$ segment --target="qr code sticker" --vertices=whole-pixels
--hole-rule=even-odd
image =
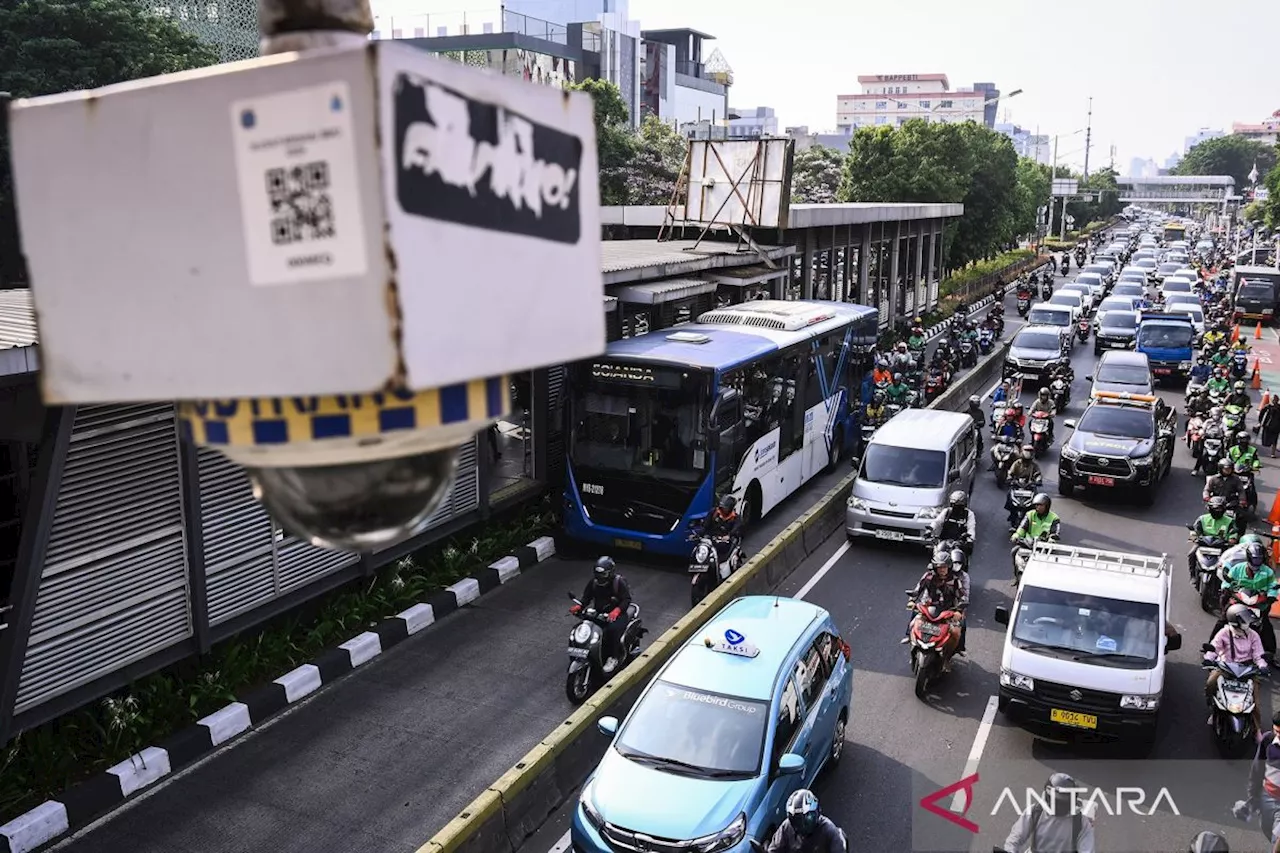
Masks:
[[[272,241],[277,245],[286,245],[313,240],[335,237],[328,162],[318,161],[287,168],[273,168],[266,171],[266,189],[270,206]]]

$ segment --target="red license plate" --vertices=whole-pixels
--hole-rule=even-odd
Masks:
[[[1159,375],[1166,375],[1171,373],[1172,368],[1155,368],[1153,372]]]
[[[1092,485],[1107,486],[1114,486],[1116,480],[1112,477],[1109,477],[1097,475],[1089,475],[1088,480],[1088,484]]]

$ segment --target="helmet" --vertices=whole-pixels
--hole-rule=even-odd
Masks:
[[[1257,542],[1253,542],[1246,546],[1246,558],[1250,566],[1257,568],[1265,564],[1266,558],[1266,551],[1263,545]]]
[[[1048,512],[1052,505],[1052,500],[1046,493],[1040,492],[1035,495],[1032,500],[1032,504],[1037,510],[1043,505],[1043,512]]]
[[[1237,603],[1228,608],[1225,618],[1227,623],[1234,627],[1243,627],[1248,625],[1252,620],[1252,614],[1249,608],[1243,604]]]
[[[1062,356],[1058,361],[1058,365],[1065,368],[1070,368],[1070,358],[1066,356]]]
[[[1234,383],[1233,390],[1237,392],[1243,392],[1245,387],[1243,381],[1238,380]]]
[[[1023,410],[1023,405],[1020,401],[1014,400],[1012,406],[1015,413],[1021,413]]]
[[[812,792],[806,789],[801,789],[794,792],[787,800],[786,809],[789,823],[797,834],[803,836],[808,836],[817,828],[820,811],[818,800]]]
[[[615,575],[615,562],[611,557],[605,556],[601,556],[596,562],[593,573],[595,583],[599,586],[604,586],[612,582]]]
[[[1230,853],[1228,844],[1224,838],[1216,833],[1209,831],[1201,831],[1192,840],[1188,853]]]
[[[1256,543],[1262,545],[1262,539],[1258,535],[1251,533],[1247,533],[1239,538],[1239,544],[1245,546]]]
[[[980,397],[977,395],[971,395],[968,402],[970,406],[975,406],[980,407],[982,402]]]
[[[901,373],[893,373],[892,379],[895,384],[899,383],[903,381],[903,377]]]
[[[881,390],[876,390],[873,395],[873,400],[874,402],[882,404],[886,398],[886,394]]]
[[[1233,464],[1229,458],[1225,457],[1219,460],[1218,467],[1224,476],[1233,472]]]
[[[1220,353],[1225,353],[1229,350],[1228,349],[1226,345],[1220,345],[1217,351]]]
[[[733,495],[725,495],[720,501],[718,507],[726,513],[731,513],[735,510],[737,501]]]
[[[1046,387],[1041,387],[1038,391],[1037,395],[1038,399],[1047,400],[1049,397],[1049,389]]]
[[[1242,430],[1238,432],[1236,437],[1239,444],[1247,444],[1251,443],[1251,436],[1246,430]]]
[[[943,547],[939,547],[934,550],[932,560],[932,568],[937,569],[942,568],[951,569],[954,561],[951,549]]]
[[[1207,507],[1210,514],[1215,518],[1220,518],[1224,513],[1226,509],[1226,499],[1222,496],[1214,496],[1209,501]]]
[[[968,495],[962,490],[956,490],[951,493],[949,497],[949,503],[952,508],[967,508]]]
[[[898,353],[907,353],[907,343],[899,341],[895,348]]]
[[[1030,444],[1024,444],[1021,448],[1021,454],[1023,458],[1029,461],[1034,458],[1034,447]]]

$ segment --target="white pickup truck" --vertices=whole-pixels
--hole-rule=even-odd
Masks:
[[[996,607],[995,621],[1008,626],[1001,660],[999,710],[1024,728],[1046,738],[1063,740],[1080,735],[1125,741],[1144,753],[1154,744],[1168,653],[1181,648],[1181,636],[1166,627],[1169,623],[1171,568],[1167,558],[1050,543],[1037,543],[1028,562],[1012,608]]]

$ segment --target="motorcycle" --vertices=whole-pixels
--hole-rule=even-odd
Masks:
[[[1219,602],[1221,591],[1221,585],[1219,560],[1226,544],[1220,537],[1194,537],[1195,546],[1191,560],[1192,564],[1189,568],[1193,585],[1199,593],[1201,606],[1205,612],[1212,613]],[[1189,524],[1188,529],[1194,531],[1194,524]]]
[[[1198,459],[1202,452],[1205,427],[1204,418],[1198,414],[1192,414],[1188,420],[1185,437],[1186,444],[1193,458]]]
[[[1010,484],[1009,496],[1012,507],[1009,516],[1009,524],[1010,532],[1016,529],[1021,520],[1032,507],[1032,502],[1035,492],[1029,481],[1024,478],[1019,478]]]
[[[1203,392],[1206,388],[1204,381],[1193,378],[1189,381],[1184,394],[1184,403],[1189,402],[1194,395]]]
[[[924,394],[926,405],[930,404],[946,390],[946,376],[941,370],[932,370],[926,378],[924,385]]]
[[[567,596],[580,608],[577,615],[579,623],[570,633],[568,650],[569,663],[565,686],[566,696],[573,705],[581,705],[600,686],[604,684],[639,654],[640,640],[647,632],[641,622],[639,605],[631,603],[624,617],[627,621],[620,643],[625,655],[621,661],[612,658],[605,660],[603,656],[604,630],[609,615],[584,606],[571,591]]]
[[[1090,321],[1086,318],[1082,318],[1078,323],[1076,333],[1078,340],[1082,343],[1087,343],[1089,339],[1091,330],[1090,325]]]
[[[1237,350],[1231,355],[1231,373],[1234,379],[1244,379],[1247,369],[1247,353]]]
[[[1016,439],[1011,436],[1004,436],[993,434],[992,448],[990,452],[991,468],[994,472],[997,485],[1002,489],[1007,487],[1007,471],[1017,453]]]
[[[861,442],[860,447],[864,448],[868,446],[876,430],[881,425],[888,419],[886,418],[881,420],[871,421],[864,419],[860,425],[860,438]]]
[[[1021,577],[1030,559],[1034,547],[1035,541],[1054,542],[1058,541],[1058,537],[1044,532],[1037,541],[1028,536],[1021,537],[1016,541],[1013,556],[1014,580],[1015,585],[1020,583]]]
[[[1019,315],[1025,318],[1028,315],[1031,303],[1031,296],[1029,291],[1024,291],[1020,290],[1017,294],[1016,301],[1016,308]]]
[[[1228,435],[1233,435],[1241,430],[1243,424],[1247,413],[1246,409],[1237,405],[1232,404],[1224,406],[1222,422],[1224,433]]]
[[[688,570],[690,574],[691,590],[691,606],[696,606],[722,582],[726,580],[739,569],[745,560],[739,542],[734,539],[730,539],[728,558],[721,562],[715,539],[704,534],[701,526],[696,526],[689,540],[695,542],[691,553]]]
[[[1245,500],[1241,508],[1245,513],[1246,520],[1251,520],[1255,515],[1257,507],[1257,497],[1253,472],[1242,474],[1236,474],[1237,478],[1241,481],[1242,490]]]
[[[1051,282],[1046,279],[1046,280],[1042,282],[1040,291],[1041,293],[1041,300],[1046,302],[1051,298],[1053,290]]]
[[[1051,443],[1050,428],[1051,419],[1046,412],[1032,412],[1029,421],[1029,428],[1033,450],[1037,458],[1041,457],[1048,449]]]
[[[965,367],[972,367],[976,365],[977,361],[977,355],[975,346],[973,340],[966,338],[960,340],[958,348],[961,365]]]
[[[1220,671],[1214,695],[1209,701],[1211,709],[1209,724],[1212,728],[1215,744],[1223,757],[1242,757],[1256,749],[1255,727],[1253,716],[1256,700],[1253,680],[1265,674],[1252,662],[1236,663],[1218,659],[1212,644],[1206,643],[1201,648],[1207,654],[1202,664],[1203,669]]]
[[[928,690],[943,675],[945,662],[951,657],[959,643],[961,612],[953,610],[945,610],[934,604],[918,602],[911,598],[906,608],[917,613],[911,624],[909,634],[910,641],[909,649],[912,672],[915,678],[915,694],[918,699],[925,700]],[[908,595],[914,594],[914,590],[909,590]]]
[[[979,331],[978,342],[978,348],[983,356],[990,354],[994,343],[995,335],[992,329],[985,327]]]
[[[1059,377],[1054,379],[1050,386],[1050,394],[1054,404],[1055,410],[1059,412],[1064,412],[1070,400],[1070,384],[1063,378]]]

